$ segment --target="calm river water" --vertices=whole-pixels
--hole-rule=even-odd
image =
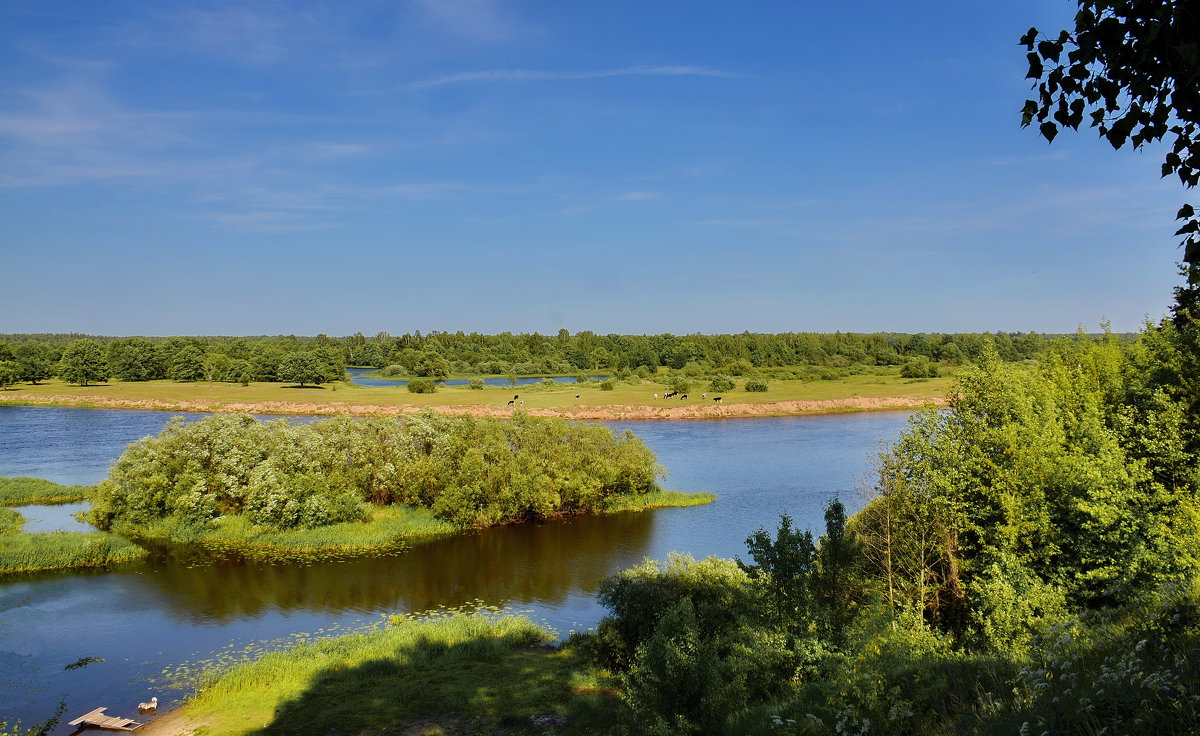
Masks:
[[[872,458],[904,428],[906,411],[812,417],[605,423],[616,430],[631,429],[647,443],[670,472],[663,485],[677,490],[717,492],[719,500],[706,506],[574,519],[469,533],[418,547],[398,557],[301,566],[224,565],[195,568],[165,560],[129,564],[104,572],[44,574],[0,580],[0,719],[41,720],[65,697],[70,717],[102,705],[115,715],[134,715],[137,702],[156,694],[165,708],[187,693],[162,687],[164,668],[233,653],[245,646],[288,639],[294,634],[365,626],[390,613],[482,602],[526,612],[561,633],[593,626],[604,613],[592,599],[600,579],[649,557],[659,559],[671,552],[732,557],[744,554],[744,539],[759,527],[773,529],[781,513],[790,514],[800,526],[820,531],[825,502],[839,494],[852,510],[860,505],[858,490],[868,479]],[[0,407],[0,476],[38,476],[66,484],[98,482],[127,443],[161,430],[170,415],[160,412],[12,407]],[[87,655],[105,660],[70,672],[63,666]]]

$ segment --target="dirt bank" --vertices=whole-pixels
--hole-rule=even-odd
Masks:
[[[836,399],[717,404],[712,402],[674,406],[632,405],[580,405],[544,408],[527,408],[520,410],[531,416],[602,420],[673,420],[787,416],[921,408],[924,404],[945,405],[945,398],[897,397],[856,397]],[[38,406],[147,410],[178,412],[215,412],[302,415],[398,416],[418,412],[425,408],[411,405],[389,406],[333,402],[266,401],[262,402],[178,401],[92,397],[84,399],[68,395],[6,396],[0,394],[0,404]],[[442,413],[481,416],[508,417],[516,413],[512,407],[492,405],[428,406]]]

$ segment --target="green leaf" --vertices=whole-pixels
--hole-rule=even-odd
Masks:
[[[1048,142],[1052,142],[1057,134],[1057,127],[1054,123],[1048,122],[1040,124],[1039,129],[1042,135],[1046,138]]]
[[[1195,212],[1194,207],[1190,204],[1186,204],[1181,207],[1176,216],[1176,219],[1181,219],[1194,216]]]
[[[1031,27],[1027,32],[1027,33],[1020,38],[1019,44],[1024,45],[1028,50],[1032,50],[1038,33],[1037,28]]]

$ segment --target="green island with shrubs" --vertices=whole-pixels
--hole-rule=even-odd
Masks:
[[[708,503],[715,496],[662,490],[657,482],[664,472],[643,442],[628,431],[617,435],[604,426],[519,415],[510,420],[443,415],[428,411],[401,420],[334,418],[307,424],[290,424],[286,420],[262,421],[246,415],[214,415],[189,424],[176,417],[159,435],[133,443],[112,467],[108,477],[94,488],[66,488],[35,479],[4,479],[0,492],[9,503],[87,498],[92,505],[84,517],[101,531],[90,533],[21,534],[17,523],[0,516],[9,531],[0,540],[0,572],[92,566],[144,556],[148,550],[166,554],[276,562],[304,562],[400,552],[411,544],[467,529],[586,514]]]

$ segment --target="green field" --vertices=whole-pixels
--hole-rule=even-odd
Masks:
[[[579,660],[576,654],[546,645],[555,637],[524,618],[480,613],[449,612],[421,618],[399,617],[370,632],[306,641],[225,670],[201,665],[198,672],[182,673],[182,684],[200,683],[200,691],[183,709],[141,730],[151,734],[197,729],[208,735],[350,733],[358,734],[547,733],[547,719],[565,719],[565,725],[551,730],[566,734],[594,732],[612,724],[616,710],[611,682]]]
[[[465,386],[441,387],[433,394],[413,394],[400,387],[362,387],[343,382],[303,388],[282,383],[252,383],[246,387],[235,383],[179,382],[164,380],[141,382],[116,382],[80,387],[55,379],[38,385],[20,384],[0,393],[0,401],[16,404],[210,411],[220,410],[249,411],[259,408],[273,412],[323,414],[342,413],[366,414],[375,406],[387,411],[414,408],[442,408],[481,407],[487,412],[514,409],[558,411],[567,416],[624,407],[655,411],[685,407],[696,408],[714,406],[712,392],[706,400],[707,380],[697,380],[687,400],[659,398],[668,390],[662,384],[644,379],[638,386],[618,381],[613,391],[603,391],[595,381],[586,385],[493,387],[475,391]],[[777,404],[781,402],[905,397],[914,405],[944,397],[950,390],[953,378],[911,379],[893,375],[854,375],[830,380],[771,380],[767,392],[747,392],[741,389],[744,380],[739,379],[738,388],[721,394],[724,408],[732,404]],[[783,406],[777,413],[810,413],[818,410]],[[518,404],[508,407],[515,394],[519,395]]]

